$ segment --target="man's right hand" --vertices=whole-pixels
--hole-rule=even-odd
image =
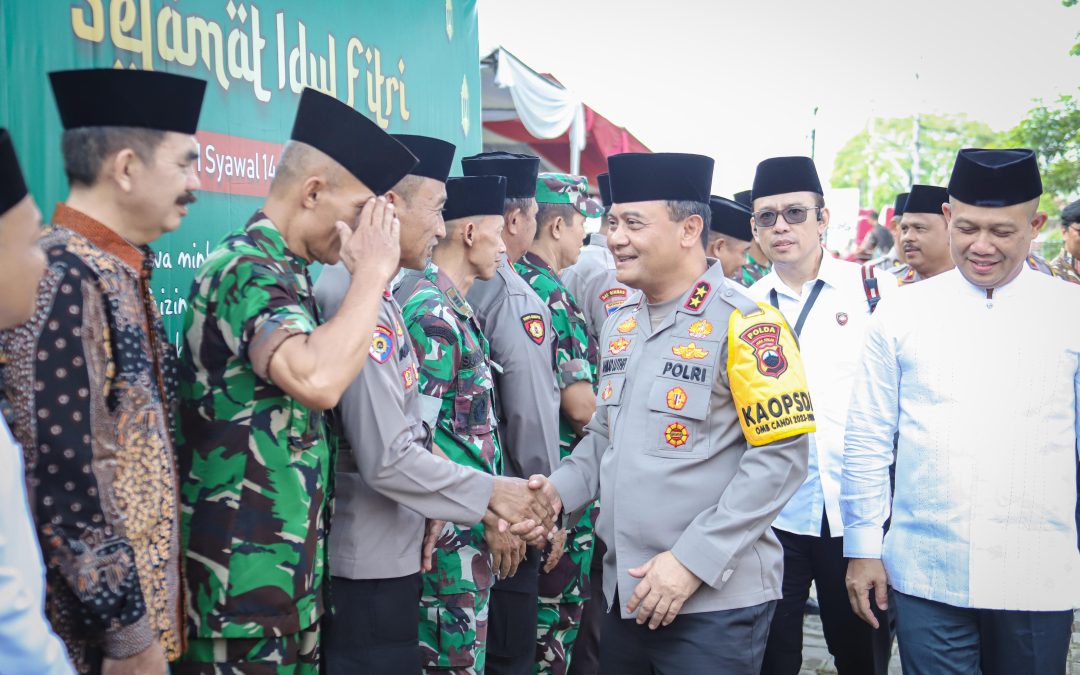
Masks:
[[[522,540],[508,532],[500,532],[497,528],[485,527],[484,536],[492,556],[492,565],[493,571],[499,579],[506,579],[512,577],[516,572],[520,563],[525,556],[526,545]]]
[[[103,658],[101,675],[168,675],[169,670],[163,649],[155,639],[148,647],[138,654],[124,659],[114,659],[107,657]]]
[[[881,625],[870,607],[870,591],[873,590],[875,603],[881,611],[888,610],[887,575],[881,559],[857,558],[852,558],[849,562],[845,581],[851,606],[855,614],[877,630]]]
[[[400,224],[395,214],[394,206],[381,196],[367,200],[353,228],[341,220],[336,222],[340,243],[339,256],[346,269],[356,278],[356,272],[362,270],[365,281],[375,280],[382,286],[388,284],[398,269],[400,257]]]
[[[524,536],[538,528],[548,531],[554,530],[557,513],[552,507],[549,500],[540,492],[530,489],[528,483],[521,479],[505,477],[495,477],[488,509],[511,526],[511,532],[518,536]]]

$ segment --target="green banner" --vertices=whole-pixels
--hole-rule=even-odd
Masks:
[[[334,0],[238,2],[234,0],[11,0],[0,3],[0,126],[9,127],[32,191],[47,220],[53,204],[65,198],[67,189],[60,149],[61,125],[47,81],[48,71],[73,68],[108,67],[162,70],[207,79],[208,85],[197,137],[200,147],[198,169],[203,188],[180,229],[156,242],[157,262],[152,285],[169,334],[176,344],[191,280],[207,254],[226,232],[245,222],[267,193],[282,147],[288,138],[300,92],[308,85],[344,101],[390,131],[436,136],[457,144],[458,158],[481,150],[479,59],[475,0]]]

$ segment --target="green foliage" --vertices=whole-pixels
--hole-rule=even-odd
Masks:
[[[1078,32],[1076,37],[1078,42],[1071,47],[1069,54],[1075,56],[1080,56],[1080,32]],[[1062,0],[1063,7],[1073,7],[1077,5],[1078,0]]]
[[[1052,216],[1057,215],[1066,204],[1080,196],[1080,98],[1066,95],[1059,98],[1055,105],[1047,106],[1040,101],[1018,125],[1004,135],[1004,142],[1010,146],[1031,148],[1037,153],[1043,178],[1044,192],[1040,207]]]

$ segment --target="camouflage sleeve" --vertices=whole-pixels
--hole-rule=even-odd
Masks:
[[[433,429],[438,425],[449,433],[453,433],[451,417],[447,412],[453,410],[455,393],[454,388],[455,374],[461,355],[460,337],[451,319],[441,314],[450,310],[445,307],[433,307],[424,303],[410,302],[403,310],[407,329],[417,349],[417,358],[419,362],[419,390],[421,395],[424,420]]]
[[[296,335],[311,333],[316,327],[315,319],[301,303],[294,277],[284,275],[262,262],[248,258],[240,258],[232,265],[225,267],[220,275],[210,280],[212,294],[215,298],[216,320],[236,354],[249,361],[257,376],[268,380],[269,363],[275,351],[285,340]]]
[[[549,307],[551,314],[552,327],[555,332],[556,347],[555,356],[555,370],[560,389],[580,381],[593,382],[589,349],[590,343],[584,317],[568,293],[564,293],[559,297],[553,294]]]
[[[80,613],[71,619],[96,640],[103,640],[105,656],[124,659],[145,649],[155,637],[147,612],[132,545],[124,534],[124,525],[112,504],[118,497],[112,489],[118,462],[109,449],[100,447],[95,458],[92,402],[99,406],[109,386],[109,339],[104,298],[94,285],[83,281],[90,273],[75,273],[68,267],[62,276],[47,275],[40,292],[51,294],[50,310],[41,325],[36,348],[48,358],[35,369],[36,394],[34,416],[40,457],[28,469],[43,556],[48,567],[64,581],[67,593],[79,601]]]

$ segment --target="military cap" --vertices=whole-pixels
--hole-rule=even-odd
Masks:
[[[49,72],[49,79],[64,130],[88,127],[132,127],[191,134],[196,132],[206,86],[205,80],[159,71],[129,70],[105,68]]]
[[[946,188],[938,186],[914,184],[907,198],[903,213],[926,213],[938,215],[942,215],[942,204],[948,201],[948,192]]]
[[[713,159],[702,155],[681,153],[624,153],[611,156],[608,161],[613,203],[623,203],[649,201],[690,201],[704,203],[709,202],[714,163]]]
[[[711,214],[710,231],[726,235],[741,241],[752,241],[753,236],[750,223],[751,217],[751,210],[732,200],[714,195],[710,197],[709,203]]]
[[[6,213],[22,200],[29,193],[26,186],[9,132],[5,128],[0,128],[0,216]]]
[[[1029,149],[1005,149],[1001,150],[966,148],[958,152],[948,187],[949,196],[967,204],[983,207],[1004,207],[1029,201],[1039,197],[1043,191],[1037,160],[1034,152]]]
[[[734,201],[742,205],[748,209],[752,209],[752,190],[745,190],[735,193],[733,197]]]
[[[799,156],[771,157],[761,162],[757,167],[752,189],[752,199],[795,192],[811,192],[823,196],[823,191],[814,162],[811,158]]]
[[[447,198],[443,211],[444,220],[449,221],[461,218],[488,215],[503,215],[507,181],[505,177],[487,175],[449,178],[446,183]]]
[[[507,179],[506,198],[511,199],[530,198],[535,197],[536,183],[539,170],[539,158],[532,155],[499,151],[476,154],[461,160],[463,172],[466,176],[501,175]]]
[[[598,189],[602,204],[604,208],[608,208],[612,205],[611,194],[610,177],[609,173],[605,172],[598,175],[597,177]]]
[[[901,217],[905,212],[910,193],[904,192],[897,195],[894,201],[894,206],[893,217]]]
[[[412,171],[418,162],[417,158],[402,144],[361,113],[333,97],[310,88],[305,88],[301,96],[290,138],[316,148],[336,161],[357,179],[377,194],[383,194]]]
[[[599,217],[603,211],[602,204],[588,195],[589,185],[586,177],[569,174],[544,172],[539,174],[536,183],[536,199],[538,203],[551,204],[566,204],[574,206],[577,211],[587,217]]]
[[[392,134],[393,138],[406,147],[414,156],[418,158],[419,162],[408,174],[428,178],[443,182],[447,181],[453,162],[456,145],[437,138],[425,136],[406,134]]]

